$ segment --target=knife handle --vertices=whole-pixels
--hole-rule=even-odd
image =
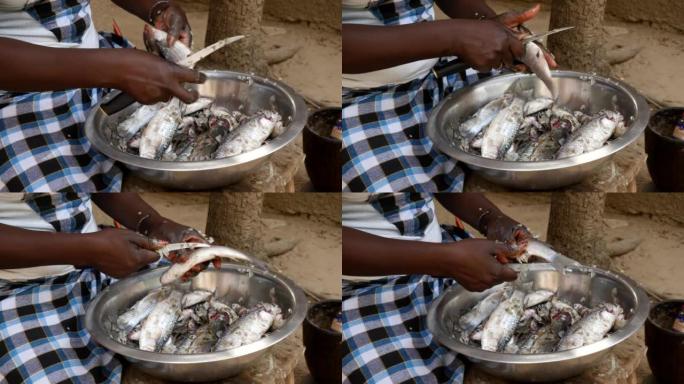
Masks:
[[[100,106],[103,111],[108,115],[111,115],[120,111],[124,109],[137,101],[134,98],[126,93],[120,92],[119,94],[113,97],[109,100],[103,102]]]

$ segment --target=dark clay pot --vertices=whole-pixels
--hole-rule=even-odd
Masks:
[[[309,116],[307,124],[303,132],[303,148],[306,156],[305,163],[306,170],[313,185],[316,190],[322,192],[340,192],[341,188],[341,169],[342,165],[341,156],[342,141],[329,136],[329,132],[338,122],[341,118],[341,108],[326,108],[317,111]]]
[[[682,115],[684,108],[667,108],[659,111],[652,116],[645,132],[646,153],[648,154],[647,164],[649,172],[654,183],[659,190],[665,192],[684,192],[684,141],[672,137],[672,132],[677,121]]]
[[[341,379],[341,350],[342,334],[332,330],[328,327],[341,308],[341,300],[327,300],[312,305],[309,309],[303,325],[303,339],[305,347],[305,357],[310,373],[318,384],[339,383]],[[323,324],[318,324],[315,319],[320,317],[316,316],[317,313],[330,314],[325,317],[330,319]]]
[[[647,358],[651,369],[658,382],[664,384],[684,384],[684,333],[677,332],[671,329],[674,318],[684,302],[684,300],[669,300],[654,305],[649,314],[645,327],[645,337],[647,349]],[[665,321],[659,321],[658,314],[663,312],[672,313],[672,319]]]

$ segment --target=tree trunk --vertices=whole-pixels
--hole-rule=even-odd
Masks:
[[[263,248],[262,236],[261,215],[263,203],[263,193],[249,192],[240,193],[230,192],[213,192],[210,197],[206,229],[207,234],[213,237],[217,244],[224,245],[235,248],[253,256],[260,254]]]
[[[548,36],[548,47],[561,67],[583,72],[593,72],[604,75],[610,75],[610,67],[606,59],[604,50],[605,40],[603,29],[604,16],[607,0],[553,0],[550,21],[550,29],[569,26],[576,26],[572,30]]]
[[[205,44],[208,45],[226,37],[238,35],[246,35],[245,39],[234,43],[209,57],[212,64],[216,64],[223,68],[240,72],[255,73],[262,76],[267,76],[269,71],[262,49],[259,44],[262,17],[263,13],[264,0],[210,0],[208,24]]]
[[[611,261],[607,251],[605,239],[604,211],[606,197],[605,193],[596,192],[588,193],[559,193],[552,194],[550,217],[547,234],[547,241],[557,250],[583,264],[590,266],[595,265],[601,268],[610,269]]]

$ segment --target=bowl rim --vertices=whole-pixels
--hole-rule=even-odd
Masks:
[[[302,97],[292,88],[280,81],[262,77],[252,74],[222,70],[202,70],[208,79],[218,79],[225,78],[248,82],[249,81],[273,87],[279,92],[286,96],[294,111],[286,130],[280,135],[254,150],[242,154],[221,159],[198,161],[176,162],[143,158],[120,150],[109,143],[95,128],[94,122],[96,114],[101,113],[100,105],[107,100],[121,93],[121,91],[116,90],[109,94],[89,111],[85,124],[85,130],[86,136],[94,148],[108,157],[127,166],[155,171],[191,172],[221,169],[233,166],[238,166],[267,157],[289,144],[300,134],[306,124],[308,115],[308,108]]]
[[[564,269],[583,273],[608,276],[619,281],[629,287],[635,295],[637,300],[637,306],[634,310],[633,315],[624,327],[595,343],[581,347],[564,351],[539,354],[511,354],[488,351],[472,346],[464,344],[447,334],[441,331],[441,327],[437,325],[437,309],[444,300],[448,293],[464,287],[457,284],[447,289],[430,305],[427,316],[427,325],[429,330],[440,344],[470,359],[495,363],[518,364],[534,364],[560,362],[574,358],[584,357],[605,351],[624,341],[638,331],[645,322],[650,310],[650,301],[644,290],[632,279],[620,273],[604,270],[598,268],[581,265],[564,266]],[[545,263],[526,264],[529,271],[540,270],[556,270],[551,264]],[[512,268],[519,271],[521,266],[512,264]]]
[[[342,307],[342,300],[338,299],[327,299],[315,303],[311,303],[308,308],[306,314],[305,318],[305,322],[313,327],[318,331],[333,336],[337,336],[343,334],[340,332],[334,331],[330,329],[326,329],[322,328],[310,319],[310,314],[313,309],[317,306],[324,304],[339,304],[341,311]]]
[[[684,114],[684,107],[665,107],[667,108],[662,108],[653,113],[649,120],[649,123],[647,127],[648,131],[656,135],[660,138],[679,146],[684,146],[684,141],[675,138],[670,136],[666,136],[655,130],[651,124],[654,118],[660,114],[666,112],[673,111],[677,111]]]
[[[647,323],[659,329],[660,330],[678,337],[684,337],[684,333],[675,331],[671,329],[664,328],[654,321],[653,320],[651,315],[654,310],[658,307],[662,305],[669,304],[673,304],[684,305],[684,299],[670,299],[659,302],[655,303],[654,302],[649,311],[647,319]]]
[[[140,350],[120,343],[113,339],[109,335],[96,320],[95,311],[100,301],[109,294],[113,287],[131,282],[159,276],[170,267],[161,267],[135,273],[108,286],[87,304],[85,319],[85,327],[95,342],[113,352],[134,360],[144,362],[181,365],[186,364],[208,363],[240,358],[264,351],[285,339],[298,329],[304,320],[308,306],[308,301],[302,289],[291,280],[280,273],[242,264],[227,263],[223,262],[220,269],[210,269],[200,273],[226,271],[257,275],[274,281],[290,290],[292,294],[293,310],[283,326],[257,341],[240,347],[225,351],[196,354],[167,354]]]
[[[634,88],[621,81],[597,75],[573,71],[556,70],[551,71],[552,77],[563,78],[579,78],[591,75],[595,82],[609,85],[620,89],[631,97],[636,106],[637,114],[624,135],[596,150],[572,157],[562,159],[533,162],[521,162],[490,159],[469,153],[453,146],[445,140],[440,139],[442,128],[437,126],[437,118],[447,106],[451,104],[453,100],[477,87],[496,82],[506,82],[512,79],[520,79],[528,77],[537,77],[533,74],[513,73],[491,77],[475,84],[457,90],[446,97],[430,112],[426,128],[428,136],[439,151],[456,160],[479,168],[502,171],[525,172],[532,172],[556,170],[591,163],[613,155],[620,150],[636,141],[646,128],[650,118],[650,109],[644,97],[637,92]]]

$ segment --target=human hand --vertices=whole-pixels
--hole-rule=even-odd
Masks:
[[[534,237],[525,226],[505,215],[492,213],[490,218],[487,220],[485,225],[487,238],[491,240],[502,242],[512,247],[515,252],[515,256],[518,256],[522,254],[526,248],[528,241]],[[499,260],[500,262],[505,263],[509,261],[505,258]]]
[[[517,273],[511,269],[501,264],[498,260],[514,257],[515,251],[507,244],[484,239],[466,239],[447,245],[451,250],[451,254],[444,257],[444,263],[441,267],[443,272],[439,274],[453,277],[469,291],[482,291],[506,281],[514,281],[517,277]]]
[[[457,20],[460,29],[453,36],[458,36],[455,50],[459,57],[473,68],[480,72],[487,72],[491,70],[506,67],[513,67],[515,59],[523,56],[524,52],[523,46],[519,38],[508,28],[498,21],[490,20]]]
[[[89,253],[90,257],[86,261],[88,265],[110,276],[117,278],[121,278],[138,271],[145,266],[159,259],[159,255],[154,251],[162,247],[164,242],[158,242],[133,231],[122,229],[108,228],[103,230],[85,235],[87,240],[92,244],[93,251]]]
[[[173,2],[169,2],[167,7],[160,10],[157,14],[152,16],[154,27],[168,33],[167,43],[170,48],[176,40],[180,40],[184,44],[190,48],[192,44],[192,31],[184,11],[180,6]]]

